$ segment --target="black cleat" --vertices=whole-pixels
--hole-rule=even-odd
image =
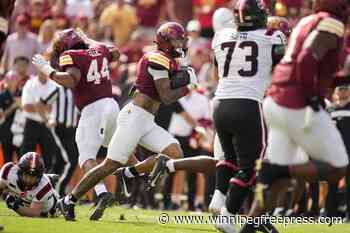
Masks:
[[[90,217],[90,220],[95,221],[99,220],[103,215],[104,212],[106,208],[112,206],[115,200],[114,199],[113,194],[112,194],[108,192],[103,192],[105,193],[101,193],[97,198],[96,204],[97,202],[97,204],[95,209]]]
[[[0,231],[4,230],[4,226],[2,225],[0,225]]]
[[[270,223],[252,224],[254,223],[246,223],[241,229],[239,232],[240,233],[254,233],[258,232],[267,233],[279,233],[277,229]]]
[[[49,179],[52,186],[53,188],[54,186],[54,189],[57,184],[59,180],[60,176],[57,174],[46,174],[46,175]]]
[[[75,205],[73,204],[66,204],[64,201],[64,197],[60,199],[59,199],[56,206],[59,211],[61,212],[65,219],[65,220],[70,221],[75,221],[75,209],[74,211]]]
[[[263,224],[259,224],[257,227],[257,231],[259,232],[266,233],[279,233],[277,229],[270,223],[261,223]]]
[[[167,173],[169,173],[168,169],[166,166],[166,162],[170,160],[171,159],[167,156],[163,154],[159,154],[157,157],[157,161],[156,161],[152,171],[149,176],[149,178],[148,182],[149,188],[151,188],[155,187],[157,183],[160,179],[163,176]]]

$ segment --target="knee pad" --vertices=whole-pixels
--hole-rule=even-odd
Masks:
[[[247,195],[251,189],[252,185],[255,180],[255,173],[253,172],[245,172],[247,171],[240,170],[230,181],[229,183],[229,187],[227,195],[226,203],[226,207],[229,212],[233,214],[234,214],[238,213]]]

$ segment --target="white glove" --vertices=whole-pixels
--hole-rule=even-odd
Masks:
[[[195,89],[198,85],[198,80],[195,72],[193,68],[191,67],[187,67],[187,71],[190,77],[190,83],[186,86],[190,89]]]
[[[38,70],[47,76],[50,76],[54,71],[55,73],[55,69],[50,66],[49,62],[45,60],[45,59],[42,55],[38,54],[36,54],[32,59],[32,63],[35,65]]]

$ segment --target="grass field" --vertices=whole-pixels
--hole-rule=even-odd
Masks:
[[[20,217],[12,211],[7,209],[4,203],[0,201],[0,223],[5,226],[4,233],[171,233],[202,233],[217,232],[212,225],[191,225],[187,224],[179,225],[172,223],[162,225],[158,223],[158,218],[163,211],[140,210],[126,209],[119,207],[114,207],[106,210],[104,218],[97,222],[92,222],[88,220],[90,207],[86,206],[78,206],[77,211],[78,221],[74,222],[66,222],[63,217],[44,219],[38,219]],[[329,227],[326,225],[289,225],[286,229],[279,227],[280,232],[291,233],[350,233],[350,224],[339,224]],[[176,212],[168,211],[170,218],[176,215],[192,215],[188,212]],[[120,214],[124,214],[126,220],[120,220]]]

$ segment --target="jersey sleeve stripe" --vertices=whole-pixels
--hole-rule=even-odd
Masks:
[[[168,62],[163,59],[158,58],[160,57],[149,57],[149,62],[151,62],[161,65],[167,69],[171,69],[170,68],[169,62]]]
[[[73,64],[73,58],[72,60],[71,56],[67,55],[65,55],[61,57],[60,56],[59,63],[61,66],[65,65],[69,65]]]
[[[318,24],[317,28],[319,31],[323,31],[331,33],[336,35],[340,37],[343,37],[345,31],[344,26],[344,24],[337,20],[329,18],[325,19],[324,19]]]
[[[36,195],[37,200],[39,200],[40,201],[51,189],[52,188],[50,183],[47,183]]]
[[[3,171],[1,175],[1,179],[6,180],[8,179],[8,176],[10,171],[13,166],[13,163],[9,163],[3,166],[5,167],[1,170]]]

